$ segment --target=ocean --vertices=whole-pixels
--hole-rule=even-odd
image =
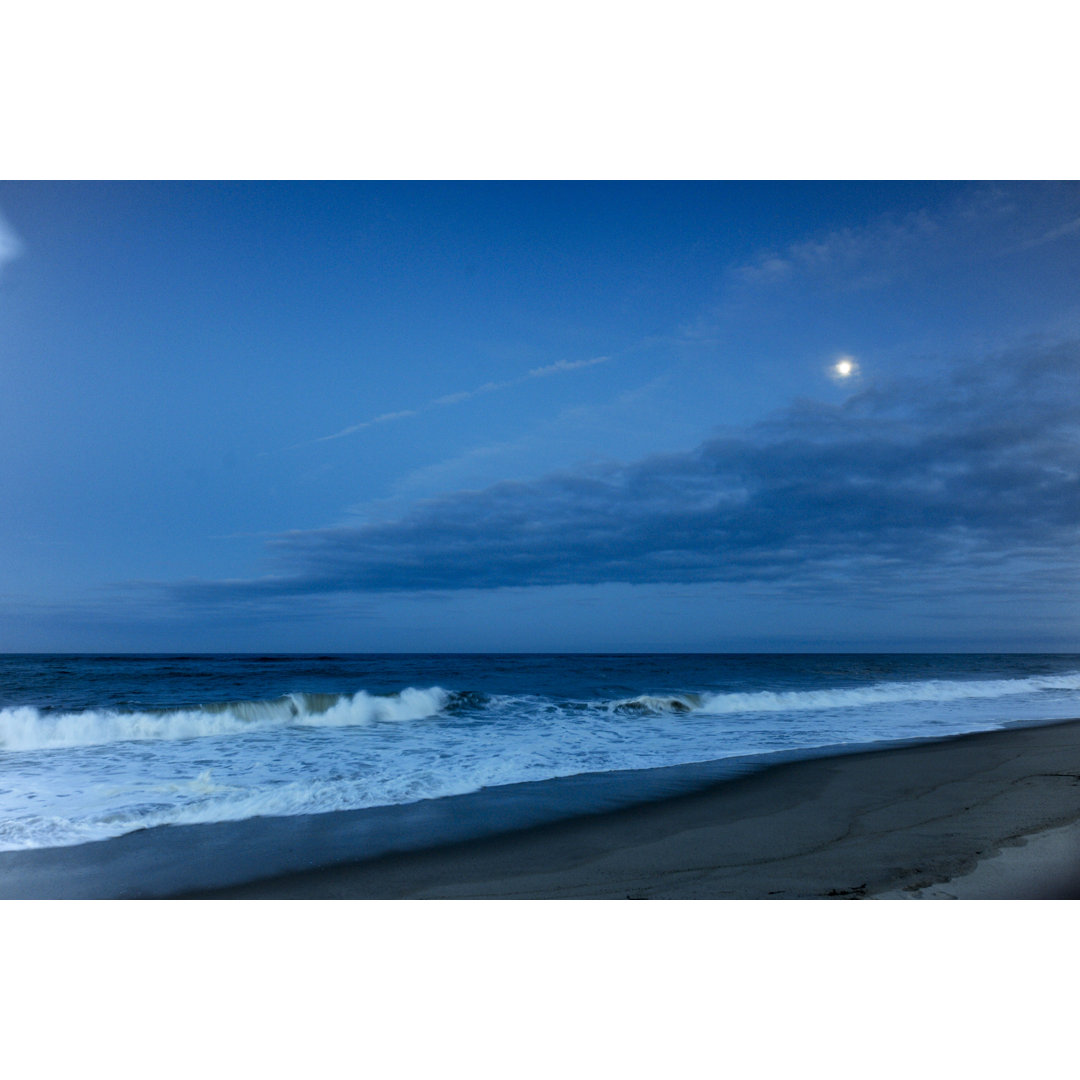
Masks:
[[[488,832],[647,798],[779,759],[1080,716],[1080,656],[1072,655],[8,655],[0,657],[0,851],[66,847],[159,827],[371,810],[382,831],[372,851]]]

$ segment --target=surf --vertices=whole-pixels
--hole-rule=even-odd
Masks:
[[[663,714],[696,713],[715,715],[863,708],[889,704],[944,703],[969,699],[990,699],[1035,693],[1046,690],[1080,690],[1080,671],[1062,675],[990,680],[927,680],[904,682],[883,682],[861,687],[787,691],[756,691],[646,695],[608,703],[609,710],[621,713]]]
[[[450,702],[453,696],[438,686],[422,689],[410,687],[392,695],[373,695],[363,690],[351,695],[292,693],[278,699],[215,703],[185,708],[150,710],[105,709],[55,713],[27,705],[0,709],[0,751],[21,751],[88,746],[122,742],[190,739],[248,733],[252,731],[291,727],[345,727],[420,720],[439,714]]]

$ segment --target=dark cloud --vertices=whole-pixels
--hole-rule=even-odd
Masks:
[[[250,601],[308,594],[397,592],[605,583],[771,582],[823,592],[854,581],[866,589],[935,583],[945,589],[979,581],[984,588],[1052,588],[1075,580],[1080,500],[1080,346],[1069,343],[1002,354],[942,371],[939,376],[871,383],[840,406],[804,400],[737,436],[715,437],[689,452],[657,456],[584,474],[557,474],[531,482],[504,483],[421,503],[399,521],[289,532],[270,543],[278,572],[257,580],[177,584],[172,593],[189,601]]]

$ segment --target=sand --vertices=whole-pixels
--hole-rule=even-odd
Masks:
[[[1016,728],[903,747],[785,764],[704,792],[487,839],[300,874],[199,895],[218,898],[763,899],[937,899],[1080,899],[1080,720],[1044,726]]]
[[[157,828],[76,847],[0,853],[0,898],[32,898],[395,899],[399,898],[584,899],[1080,899],[1080,721],[1072,720],[780,764],[688,794],[427,849],[355,860],[365,830],[385,819],[381,810]],[[515,804],[497,788],[494,803],[471,795],[439,801],[442,818],[464,816],[471,806],[485,805],[508,818]],[[396,809],[412,834],[420,836],[433,805],[421,803]],[[627,775],[660,791],[660,772]],[[550,786],[556,797],[573,786]]]

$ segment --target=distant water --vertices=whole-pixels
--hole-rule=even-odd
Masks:
[[[836,745],[938,736],[1080,715],[1080,656],[1072,655],[398,655],[0,656],[0,850],[71,845],[152,826],[312,813],[400,804],[532,780],[665,766]]]

